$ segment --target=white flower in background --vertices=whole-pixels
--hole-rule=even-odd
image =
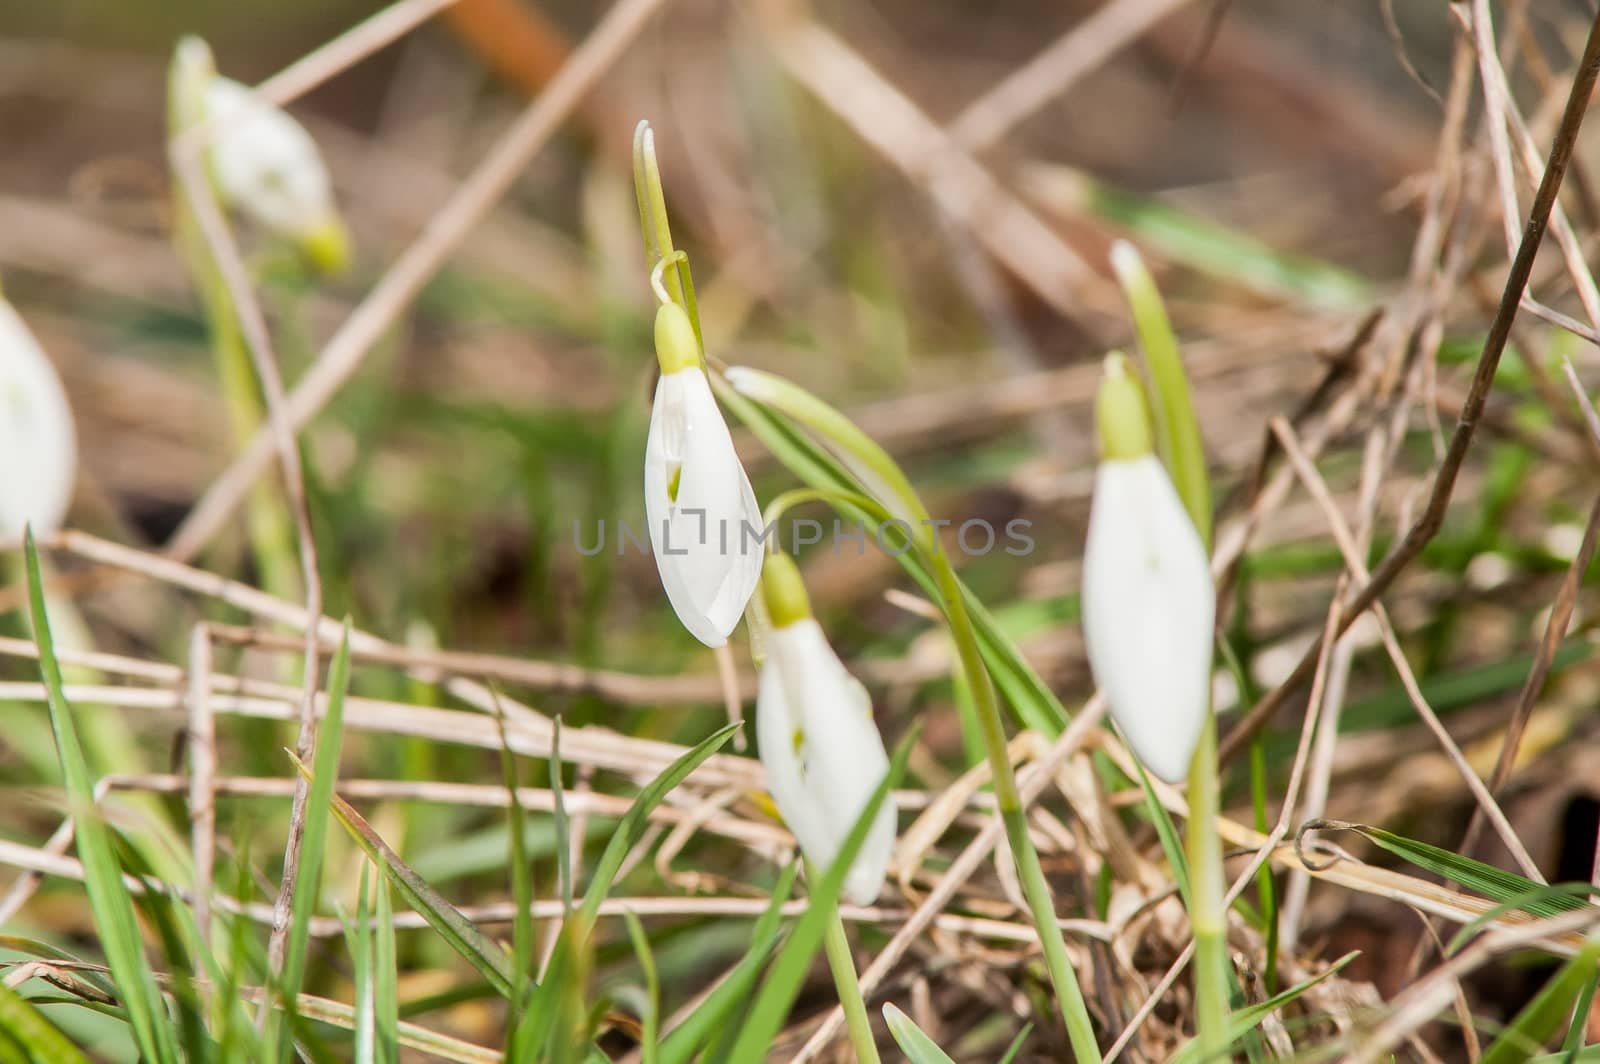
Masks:
[[[831,864],[889,768],[889,760],[873,718],[869,695],[861,683],[847,672],[812,615],[796,566],[786,555],[769,556],[764,580],[765,598],[772,625],[757,695],[756,714],[757,743],[773,801],[808,859],[823,871]],[[896,812],[892,794],[880,806],[844,882],[843,896],[857,905],[871,904],[879,895],[896,838]]]
[[[0,540],[19,540],[28,524],[37,536],[49,536],[60,528],[71,500],[76,464],[76,437],[71,413],[61,381],[47,355],[11,305],[0,296]]]
[[[218,74],[207,44],[192,36],[179,42],[170,89],[174,134],[208,122],[212,137],[207,159],[222,204],[246,215],[264,230],[299,247],[319,267],[331,273],[342,269],[348,258],[348,237],[334,203],[330,178],[313,138],[297,121],[280,108],[258,98],[247,86]]]
[[[252,218],[258,225],[301,246],[320,266],[337,270],[347,256],[347,239],[333,202],[330,179],[314,141],[304,128],[284,111],[258,99],[246,86],[217,74],[206,88],[206,111],[216,130],[210,156],[215,179],[223,200]]]
[[[1142,392],[1125,371],[1121,356],[1110,356],[1096,406],[1103,458],[1097,471],[1083,567],[1082,590],[1083,627],[1090,664],[1120,731],[1142,763],[1160,778],[1175,784],[1185,780],[1209,707],[1215,601],[1209,559],[1195,528],[1160,461],[1152,452]]]
[[[645,506],[653,555],[668,598],[684,626],[706,646],[721,647],[737,624],[760,578],[762,553],[762,516],[755,495],[734,449],[732,439],[699,360],[698,342],[684,310],[668,303],[657,312],[655,340],[662,373],[656,389],[645,454]]]

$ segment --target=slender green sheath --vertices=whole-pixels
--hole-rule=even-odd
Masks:
[[[1189,771],[1186,847],[1191,883],[1190,920],[1195,940],[1194,975],[1198,1042],[1206,1059],[1227,1060],[1229,1048],[1229,991],[1224,870],[1216,827],[1220,803],[1214,714],[1209,711]],[[1112,251],[1112,263],[1130,305],[1152,383],[1156,409],[1157,448],[1207,550],[1212,539],[1212,510],[1204,450],[1175,334],[1155,282],[1132,245],[1120,242]]]
[[[180,186],[174,190],[174,242],[202,301],[218,369],[220,385],[236,440],[241,443],[251,440],[263,422],[264,414],[250,357],[230,294],[189,206],[186,190]],[[269,481],[261,481],[247,497],[246,526],[265,589],[279,597],[297,601],[301,596],[297,552],[288,508]],[[186,38],[179,46],[169,77],[169,133],[174,138],[205,119],[204,91],[207,79],[215,75],[208,48],[195,38]]]
[[[935,550],[932,562],[964,674],[968,677],[978,712],[977,716],[991,766],[995,797],[1019,876],[1020,883],[1045,954],[1046,965],[1063,1014],[1075,1059],[1081,1064],[1096,1064],[1101,1058],[1090,1017],[1056,917],[1053,897],[1027,829],[1026,819],[1007,752],[1006,739],[992,682],[984,666],[978,644],[958,581],[946,555]]]
[[[825,951],[841,1005],[844,1011],[849,1037],[859,1064],[879,1064],[880,1061],[843,924],[836,907],[824,937]]]

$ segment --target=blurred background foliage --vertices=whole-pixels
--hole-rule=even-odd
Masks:
[[[686,0],[666,8],[302,437],[328,609],[390,639],[709,681],[691,706],[547,690],[534,695],[542,711],[639,735],[695,741],[721,718],[708,655],[674,622],[645,554],[581,553],[601,521],[641,528],[640,465],[653,371],[647,294],[626,151],[637,118],[655,123],[680,242],[694,261],[711,357],[777,370],[845,408],[902,460],[941,517],[1032,521],[1033,554],[962,559],[963,577],[991,604],[1069,707],[1090,692],[1074,597],[1092,465],[1089,401],[1101,354],[1132,337],[1111,300],[1104,253],[1114,237],[1132,236],[1157,264],[1195,378],[1201,421],[1233,517],[1269,418],[1305,402],[1373,306],[1401,291],[1437,141],[1454,37],[1445,3],[1376,4],[1272,1],[1185,4],[979,155],[1091,269],[1079,290],[1053,292],[988,260],[972,235],[883,157],[894,130],[864,139],[782,71],[754,16],[739,4]],[[158,547],[234,453],[198,308],[168,242],[163,69],[180,33],[206,36],[224,73],[253,83],[382,6],[338,0],[62,0],[0,6],[0,270],[8,294],[63,370],[84,448],[74,525],[135,546]],[[329,282],[260,240],[248,246],[290,382],[597,18],[598,4],[467,1],[292,104],[322,145],[356,238],[357,264]],[[1592,456],[1570,408],[1552,410],[1547,382],[1577,341],[1536,321],[1518,333],[1446,530],[1389,601],[1425,690],[1462,742],[1489,762],[1592,492]],[[927,114],[944,123],[1099,6],[1086,2],[819,3],[813,11]],[[882,594],[907,582],[892,560],[847,546],[806,553],[807,582],[845,659],[864,663],[890,743],[924,710],[930,719],[914,769],[930,788],[966,767],[942,634]],[[1471,807],[1368,639],[1358,653],[1329,813],[1455,845]],[[1272,514],[1243,562],[1230,635],[1246,669],[1224,711],[1278,682],[1318,631],[1341,564],[1318,511],[1299,494]],[[1586,877],[1597,817],[1588,590],[1508,811],[1553,875]],[[1484,271],[1456,291],[1439,347],[1440,408],[1417,412],[1383,496],[1377,555],[1419,490],[1470,371],[1499,284],[1498,221],[1476,201],[1461,216],[1490,235],[1467,252]],[[373,816],[417,869],[460,899],[503,896],[507,828],[499,810],[393,802]],[[102,649],[173,661],[209,603],[90,574],[78,595]],[[1330,892],[1310,920],[1325,957],[1358,943],[1370,953],[1344,974],[1392,992],[1418,932],[1411,918]],[[345,776],[496,780],[492,752],[365,734],[348,742]],[[1584,4],[1528,5],[1515,87],[1531,101],[1558,97],[1584,25]],[[743,945],[737,925],[689,920],[655,944],[665,985],[695,987]],[[12,706],[0,765],[7,789],[29,796],[54,779],[42,709]],[[219,740],[230,774],[283,776],[280,726],[229,720]],[[269,869],[282,849],[280,810],[244,798],[223,804],[224,831]],[[421,1012],[458,992],[439,944],[409,933],[412,1005]],[[29,932],[69,940],[86,926],[80,891],[52,884],[28,911]],[[131,761],[156,770],[172,759],[182,722],[130,712]],[[746,888],[771,872],[697,839],[679,860]],[[1347,425],[1321,467],[1343,503],[1355,495],[1361,433]],[[368,696],[444,701],[441,692],[388,670],[360,668],[353,689]],[[18,800],[4,815],[4,833],[37,844],[57,825],[53,802]],[[248,581],[256,578],[241,527],[227,528],[202,564]],[[1275,782],[1286,773],[1299,718],[1278,721],[1264,749]],[[741,434],[760,497],[794,483]],[[1596,218],[1583,190],[1600,130],[1581,139],[1574,208],[1590,233]],[[280,677],[280,659],[239,649],[224,668]],[[1553,269],[1541,281],[1551,303],[1573,309]],[[537,823],[530,851],[548,860],[555,834]],[[469,1003],[450,1015],[453,1029],[482,1029]],[[1508,1016],[1526,995],[1509,991],[1486,1006]],[[1240,808],[1250,796],[1241,770],[1226,794]],[[30,662],[2,661],[5,676],[31,679]],[[619,934],[601,963],[627,955]]]

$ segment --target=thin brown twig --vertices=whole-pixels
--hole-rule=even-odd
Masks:
[[[1186,6],[1192,0],[1109,0],[1032,58],[967,105],[949,126],[950,135],[965,149],[978,155],[999,142],[1013,128],[1086,77],[1156,23]]]
[[[1098,324],[1100,319],[1086,320],[1086,313],[1109,313],[1112,305],[1096,271],[1061,237],[843,39],[814,21],[775,14],[766,24],[774,53],[788,74],[912,180],[926,187],[942,209],[972,234],[974,240],[1060,315],[1088,326]]]
[[[348,69],[361,60],[393,42],[454,4],[458,0],[397,0],[292,63],[257,85],[254,91],[258,98],[281,107]]]
[[[1372,573],[1372,578],[1340,615],[1341,634],[1386,591],[1398,576],[1437,534],[1483,411],[1554,205],[1600,70],[1600,17],[1598,13],[1590,31],[1526,226],[1480,356],[1461,414],[1435,478],[1424,511],[1399,543]],[[1226,736],[1219,747],[1219,758],[1225,761],[1238,753],[1308,678],[1315,666],[1315,652],[1308,652],[1285,681],[1261,699]]]
[[[1544,877],[1487,787],[1472,768],[1423,695],[1382,603],[1374,603],[1372,609],[1385,648],[1413,707],[1432,733],[1477,803],[1481,812],[1487,816],[1507,849],[1529,877],[1542,883]],[[1330,531],[1344,559],[1346,567],[1358,587],[1371,579],[1362,560],[1358,546],[1319,473],[1301,446],[1294,432],[1282,418],[1274,418],[1271,425],[1299,478],[1323,511]]]
[[[215,780],[217,762],[215,724],[211,706],[212,648],[206,626],[201,622],[192,628],[189,645],[187,698],[189,719],[187,737],[190,765],[188,788],[191,852],[194,869],[194,916],[202,944],[209,948],[211,933],[211,898],[216,845]]]

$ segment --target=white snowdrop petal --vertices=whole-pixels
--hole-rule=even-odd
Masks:
[[[758,537],[761,524],[759,506],[732,444],[732,439],[703,372],[697,366],[663,376],[657,387],[645,457],[646,514],[653,554],[670,602],[686,627],[707,646],[722,646],[741,616],[760,578],[762,547]]]
[[[1091,666],[1123,736],[1146,767],[1169,783],[1183,782],[1207,713],[1214,619],[1214,588],[1205,550],[1165,471],[1153,455],[1136,459],[1104,462],[1098,468],[1085,556],[1082,592],[1084,633]]]
[[[284,236],[300,239],[326,223],[333,213],[331,183],[315,143],[303,127],[283,110],[257,99],[246,86],[218,75],[206,87],[206,112],[217,128],[211,151],[212,169],[223,198],[262,226]]]
[[[0,298],[0,539],[19,539],[28,524],[36,535],[50,535],[59,529],[70,504],[76,467],[76,436],[65,392],[51,361],[11,305]]]
[[[783,819],[804,853],[814,861],[829,851],[829,836],[825,822],[805,786],[800,747],[804,737],[797,714],[792,714],[784,676],[780,668],[763,668],[758,689],[756,712],[756,736],[759,755],[766,772],[768,790]]]
[[[831,864],[890,764],[871,714],[870,700],[864,688],[847,672],[814,619],[807,619],[773,631],[758,696],[758,739],[774,799],[811,862],[823,868]],[[896,813],[892,796],[880,807],[844,883],[844,896],[854,904],[869,905],[881,890],[896,838]],[[772,707],[780,700],[798,722],[800,754],[797,763],[792,757],[793,739],[774,755],[781,762],[775,766],[768,752],[768,738]]]

